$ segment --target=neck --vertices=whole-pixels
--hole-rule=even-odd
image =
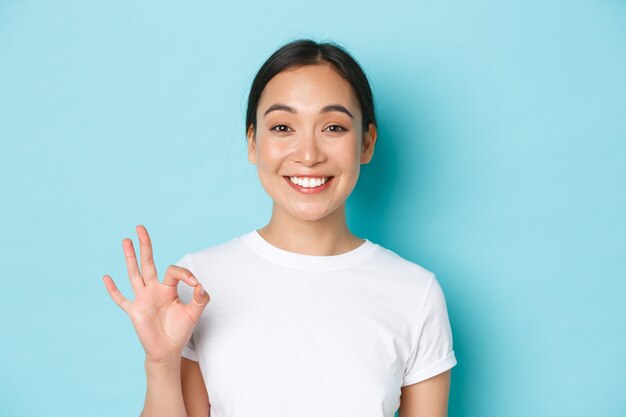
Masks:
[[[349,252],[362,244],[363,240],[352,234],[346,224],[345,203],[323,219],[309,221],[295,218],[282,211],[274,205],[271,218],[268,224],[257,232],[269,243],[280,248],[291,252],[309,255],[324,256],[331,256]]]

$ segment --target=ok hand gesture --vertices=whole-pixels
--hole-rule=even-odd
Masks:
[[[158,279],[153,257],[151,241],[145,226],[137,226],[136,230],[139,238],[141,263],[141,273],[138,266],[132,240],[127,238],[122,241],[128,274],[135,297],[132,302],[125,298],[117,288],[112,278],[108,275],[103,276],[105,287],[116,304],[129,315],[146,354],[146,360],[157,362],[166,362],[179,360],[184,346],[189,339],[196,324],[210,297],[189,270],[173,265],[168,268],[162,283]],[[183,281],[194,288],[191,303],[183,304],[178,296],[177,289],[178,281]]]

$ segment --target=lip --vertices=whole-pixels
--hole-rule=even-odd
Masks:
[[[327,188],[332,182],[335,176],[330,176],[329,180],[328,180],[322,185],[318,187],[311,188],[307,187],[302,187],[298,185],[291,182],[289,178],[291,176],[283,176],[289,185],[297,191],[304,194],[316,194],[321,192]],[[292,175],[292,176],[305,178],[326,178],[325,176],[305,175]]]
[[[329,175],[323,176],[325,175],[306,174],[295,174],[291,175],[285,175],[285,177],[292,177],[311,178],[320,178],[333,177]]]

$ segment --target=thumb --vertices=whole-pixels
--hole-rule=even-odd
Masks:
[[[197,322],[201,314],[210,301],[210,297],[208,293],[204,290],[203,284],[199,284],[194,287],[191,301],[187,304],[187,308],[191,317]]]

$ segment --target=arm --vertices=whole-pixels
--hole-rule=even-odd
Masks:
[[[451,376],[451,369],[447,371],[423,381],[410,385],[401,388],[401,404],[399,410],[399,417],[447,417],[448,401]]]
[[[187,411],[188,417],[205,417],[209,416],[210,407],[209,400],[205,385],[198,362],[193,361],[183,357],[181,359],[181,381],[184,404]]]
[[[141,255],[141,271],[140,271],[131,239],[123,239],[123,246],[130,282],[136,298],[132,302],[122,295],[109,274],[103,277],[105,287],[116,304],[129,315],[146,354],[145,365],[147,380],[147,387],[144,407],[141,417],[188,417],[183,396],[183,377],[181,373],[181,353],[192,334],[194,328],[210,298],[198,281],[188,269],[173,264],[167,269],[163,282],[159,281],[153,259],[152,244],[146,229],[142,226],[137,226]],[[190,302],[184,305],[178,296],[177,287],[181,280],[193,288]]]
[[[181,371],[180,363],[156,363],[146,360],[145,365],[147,380],[147,388],[143,411],[142,410],[141,417],[189,417],[185,409],[185,405],[183,401],[183,392],[181,388]]]

